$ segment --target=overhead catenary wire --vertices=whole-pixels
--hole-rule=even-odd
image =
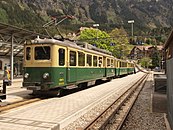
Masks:
[[[82,41],[91,40],[95,40],[99,39],[97,40],[101,39],[99,40],[106,39],[112,39],[125,37],[128,38],[136,38],[141,37],[150,38],[154,38],[163,37],[161,36],[152,36],[144,35],[132,36],[134,37],[130,36],[119,35],[119,36],[108,37],[100,38],[99,37],[97,38],[83,39],[75,40],[78,41]]]

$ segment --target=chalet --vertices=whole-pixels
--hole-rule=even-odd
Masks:
[[[157,48],[154,46],[135,46],[131,51],[128,57],[131,59],[135,60],[142,59],[144,57],[152,57],[153,54],[157,51],[160,56],[163,57],[163,46],[157,46]]]

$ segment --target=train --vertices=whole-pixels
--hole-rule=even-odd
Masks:
[[[135,73],[135,67],[134,63],[126,60],[118,59],[112,55],[112,53],[103,49],[98,48],[92,45],[85,42],[76,42],[68,40],[61,40],[53,38],[51,39],[42,39],[38,37],[37,38],[28,42],[24,46],[24,54],[23,67],[24,71],[23,78],[23,87],[25,87],[29,90],[32,90],[34,94],[40,94],[44,93],[53,92],[57,95],[60,95],[62,89],[71,89],[77,87],[87,87],[98,83],[104,80],[110,80],[117,77],[130,74]]]

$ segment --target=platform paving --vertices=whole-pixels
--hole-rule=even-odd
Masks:
[[[113,91],[117,93],[117,99],[121,93],[130,87],[130,83],[134,83],[136,79],[137,77],[137,79],[141,78],[144,74],[145,73],[140,72],[139,73],[131,75],[129,75],[125,77],[113,80],[110,82],[103,84],[72,94],[63,97],[57,98],[59,97],[44,100],[27,105],[14,109],[11,110],[5,113],[0,114],[0,130],[15,130],[13,129],[22,130],[50,130],[48,129],[55,130],[59,130],[66,126],[71,122],[75,120],[85,113],[89,110],[101,100],[103,100],[113,92]]]
[[[152,99],[152,111],[158,113],[167,113],[167,91],[166,93],[167,87],[167,78],[165,74],[166,73],[160,72],[153,72],[153,78],[154,82],[153,86]]]
[[[160,92],[153,92],[152,97],[152,110],[153,112],[162,113],[167,113],[167,97],[166,93]]]

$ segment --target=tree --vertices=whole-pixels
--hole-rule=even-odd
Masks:
[[[83,30],[82,30],[80,35],[79,40],[87,41],[89,43],[99,48],[109,50],[110,37],[109,34],[108,34],[104,31],[98,30],[100,29],[91,28],[87,28]]]
[[[161,58],[159,54],[156,46],[154,47],[154,51],[151,58],[152,60],[152,67],[154,68],[155,67],[159,67],[160,66]]]
[[[110,35],[111,38],[112,36],[112,42],[116,45],[114,46],[110,46],[110,49],[108,50],[112,51],[113,55],[117,57],[118,58],[126,58],[129,53],[130,50],[129,45],[127,34],[127,33],[123,28],[117,29],[119,28],[116,28],[112,30],[109,35]]]
[[[0,8],[0,21],[6,23],[8,23],[8,17],[7,13],[4,9]]]
[[[147,68],[152,65],[151,64],[152,59],[148,57],[142,57],[144,58],[140,59],[140,61],[139,61],[142,67]]]
[[[113,56],[118,57],[116,58],[126,59],[131,49],[130,45],[129,44],[127,35],[126,31],[122,28],[120,29],[116,28],[109,33],[109,34],[104,31],[102,31],[98,29],[91,28],[87,28],[83,30],[82,30],[79,38],[80,40],[89,41],[87,42],[99,48],[108,50],[108,51],[112,52]]]
[[[152,40],[150,39],[152,38],[146,38],[146,44],[150,45]]]

